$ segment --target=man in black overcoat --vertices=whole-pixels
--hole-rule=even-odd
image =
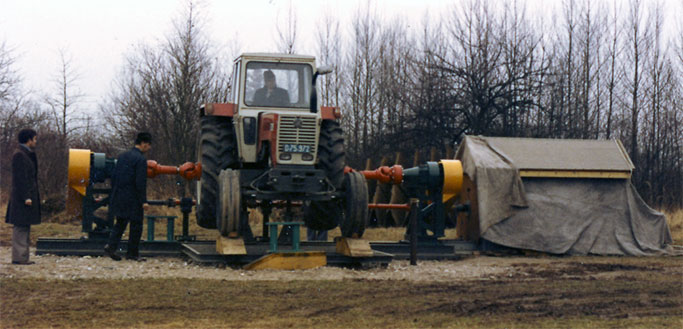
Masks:
[[[259,89],[255,92],[253,105],[260,106],[290,106],[289,93],[284,89],[277,87],[275,75],[272,71],[269,70],[264,72],[263,76],[264,78],[264,87]]]
[[[112,216],[116,216],[116,222],[112,230],[107,244],[104,249],[105,253],[117,262],[121,258],[116,252],[119,243],[128,223],[130,223],[129,239],[126,258],[131,260],[144,261],[139,255],[139,245],[142,233],[144,211],[148,208],[146,193],[147,169],[147,161],[143,154],[151,149],[152,135],[144,132],[138,134],[133,148],[119,155],[111,178],[112,190],[110,197],[109,210]]]
[[[37,133],[32,129],[22,129],[18,135],[19,148],[14,152],[12,159],[12,182],[11,193],[6,215],[6,222],[13,225],[12,242],[12,264],[26,265],[35,263],[29,260],[30,230],[30,225],[41,224],[40,199],[37,180],[37,174],[38,168],[37,159],[34,149],[37,144]]]

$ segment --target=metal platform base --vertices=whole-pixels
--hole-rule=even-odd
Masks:
[[[417,258],[421,260],[458,260],[472,255],[474,252],[479,251],[479,247],[476,243],[460,240],[439,240],[440,243],[424,244],[418,244],[417,251]],[[410,258],[410,241],[401,241],[397,242],[370,242],[372,250],[388,253],[393,255],[394,259],[399,259],[404,260]]]
[[[196,241],[183,244],[183,253],[195,262],[209,264],[222,263],[240,265],[248,264],[264,255],[268,253],[269,245],[266,243],[249,243],[245,244],[247,255],[224,255],[216,253],[216,248],[215,241]],[[386,266],[392,261],[393,255],[380,251],[375,250],[372,257],[349,257],[337,253],[333,242],[301,242],[300,247],[300,251],[324,251],[327,257],[327,264],[331,266],[371,267],[378,266]],[[283,250],[287,250],[287,245],[280,246]]]
[[[36,246],[36,255],[51,254],[61,256],[104,256],[104,247],[107,240],[100,240],[84,238],[79,239],[38,238]],[[181,243],[177,241],[140,241],[139,252],[141,257],[158,257],[162,256],[171,257],[179,257],[183,255]],[[127,240],[122,240],[119,244],[119,250],[125,253],[127,249]]]
[[[198,263],[209,264],[228,264],[243,265],[251,262],[268,253],[269,245],[265,242],[246,243],[247,255],[221,255],[216,252],[216,242],[212,240],[190,241],[186,242],[172,241],[144,241],[140,242],[140,256],[145,257],[187,257]],[[301,241],[300,250],[305,251],[325,251],[328,265],[337,266],[385,266],[395,259],[408,260],[410,256],[410,244],[406,242],[369,242],[374,254],[370,257],[349,257],[337,253],[334,242],[313,242]],[[104,256],[103,248],[107,241],[90,239],[66,239],[38,238],[36,255],[51,254],[62,256]],[[471,255],[481,249],[476,243],[459,240],[442,240],[437,244],[418,244],[417,257],[421,260],[457,260]],[[125,253],[127,246],[127,240],[122,240],[119,246],[120,252]],[[281,249],[286,250],[289,246],[283,245]]]
[[[221,255],[216,252],[216,242],[212,240],[186,242],[170,241],[141,241],[139,253],[143,257],[187,257],[198,263],[209,264],[227,264],[242,265],[247,264],[268,253],[269,245],[263,242],[245,244],[247,255]],[[104,256],[105,240],[77,239],[63,239],[39,238],[37,242],[36,255],[51,254],[61,256]],[[342,255],[336,253],[334,242],[301,242],[300,249],[304,251],[325,251],[327,258],[327,264],[333,266],[365,267],[386,266],[392,261],[393,255],[380,251],[375,251],[371,257],[350,257]],[[127,241],[122,240],[118,247],[123,254],[127,249]],[[283,244],[282,249],[286,250],[288,246]]]

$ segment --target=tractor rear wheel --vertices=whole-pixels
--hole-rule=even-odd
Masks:
[[[202,165],[202,172],[201,179],[197,184],[198,193],[197,197],[199,201],[197,207],[197,222],[199,226],[209,229],[213,229],[217,228],[216,211],[218,188],[218,177],[221,170],[228,168],[233,168],[237,165],[235,133],[233,129],[232,118],[213,116],[203,116],[201,119],[201,131],[198,149],[198,158]]]
[[[339,225],[341,230],[342,236],[347,237],[359,238],[363,235],[368,219],[368,191],[366,179],[361,173],[353,171],[345,175],[344,184],[345,197],[343,202],[344,206],[344,213],[343,218]]]
[[[237,237],[239,230],[239,222],[243,211],[242,206],[240,188],[240,179],[239,172],[229,169],[221,171],[219,175],[219,193],[218,202],[216,206],[216,225],[221,235],[226,236],[234,235],[230,237]]]
[[[325,171],[328,180],[336,190],[341,190],[344,179],[345,156],[344,147],[343,132],[338,122],[329,120],[324,120],[321,127],[318,150],[318,160],[317,168]],[[304,203],[304,221],[307,227],[316,230],[329,230],[337,226],[341,221],[343,209],[339,201],[332,200],[330,201],[312,201]]]

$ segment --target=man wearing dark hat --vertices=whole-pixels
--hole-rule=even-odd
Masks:
[[[270,70],[266,70],[263,75],[264,79],[264,87],[257,90],[254,95],[254,105],[259,106],[291,106],[288,93],[285,89],[277,87],[275,74]]]
[[[128,246],[126,256],[128,260],[145,261],[139,255],[139,245],[142,233],[143,219],[144,212],[148,207],[146,195],[147,161],[143,154],[151,149],[152,137],[149,133],[143,132],[138,134],[133,148],[119,155],[111,178],[112,190],[110,197],[109,210],[112,216],[116,216],[116,223],[112,230],[107,244],[104,249],[105,253],[114,260],[118,261],[122,259],[116,252],[119,243],[128,223],[130,223],[130,228]]]
[[[11,193],[6,215],[6,223],[13,224],[12,241],[12,264],[23,265],[33,264],[35,262],[29,261],[30,225],[41,224],[40,201],[37,179],[38,164],[34,149],[37,144],[37,132],[32,129],[22,129],[18,134],[19,147],[14,153],[12,159],[12,182]]]

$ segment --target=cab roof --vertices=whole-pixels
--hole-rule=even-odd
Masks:
[[[237,58],[236,57],[236,61],[240,59],[252,60],[257,59],[273,61],[288,61],[311,62],[315,62],[315,56],[294,54],[270,53],[244,53]]]

